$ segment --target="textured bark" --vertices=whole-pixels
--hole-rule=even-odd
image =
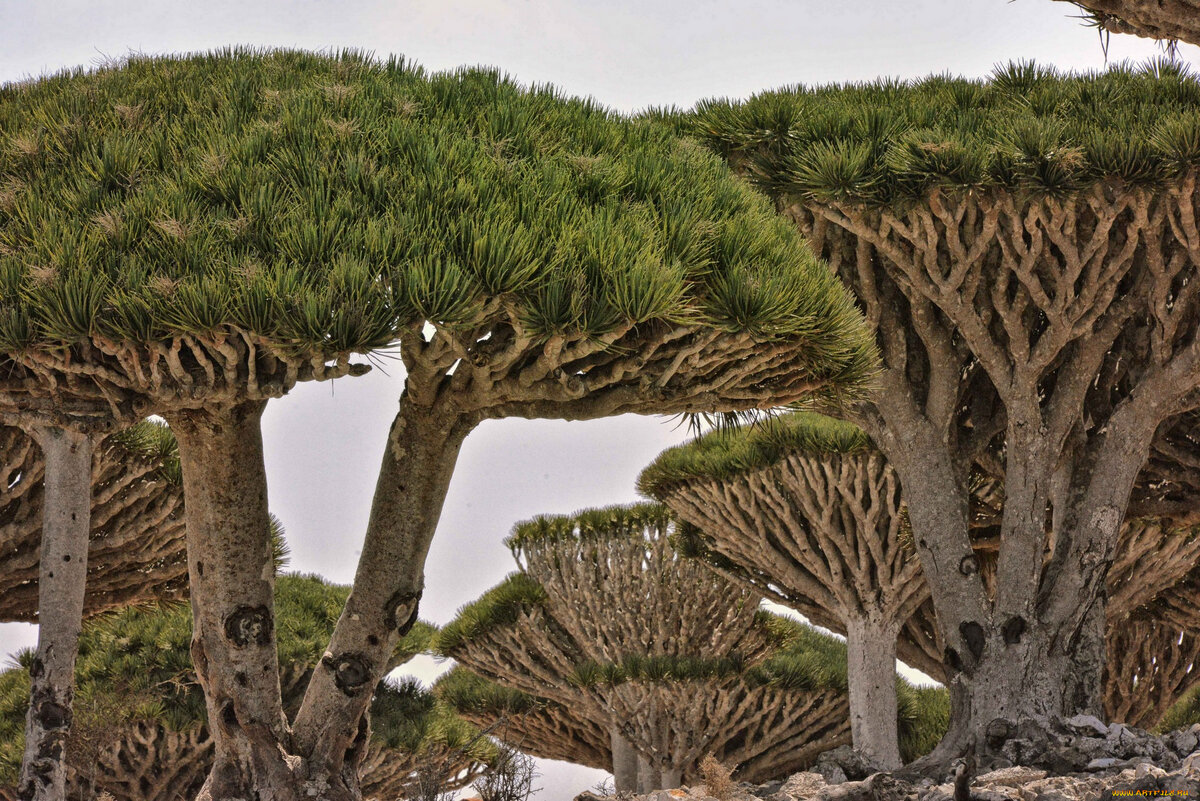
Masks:
[[[82,622],[87,571],[88,536],[90,529],[92,445],[89,435],[66,429],[45,426],[35,431],[46,461],[45,496],[39,582],[39,634],[36,654],[30,670],[31,683],[30,704],[25,727],[25,747],[18,787],[20,801],[61,801],[65,798],[66,766],[64,749],[71,722],[74,687],[74,668]]]
[[[309,775],[325,777],[344,776],[355,766],[346,764],[347,754],[354,754],[365,736],[365,717],[375,684],[381,679],[397,641],[415,624],[424,580],[424,564],[463,440],[473,427],[474,420],[419,405],[407,392],[391,431],[381,467],[363,549],[353,587],[323,659],[316,668],[294,724],[296,745],[309,761]]]
[[[901,766],[897,727],[897,705],[895,663],[896,628],[870,619],[847,621],[848,684],[852,738],[855,748],[861,751],[884,769],[895,769]]]
[[[1200,44],[1200,4],[1192,0],[1064,0],[1074,4],[1092,15],[1096,23],[1106,31],[1156,39],[1185,41],[1194,44]]]
[[[634,792],[638,790],[638,755],[636,750],[623,736],[618,726],[612,726],[611,731],[611,758],[612,766],[611,770],[614,782],[614,790],[619,793],[624,792]]]
[[[232,406],[172,414],[169,419],[178,441],[188,503],[187,540],[194,629],[192,647],[193,664],[203,689],[215,748],[213,767],[200,798],[218,801],[255,798],[264,801],[297,801],[303,797],[301,782],[284,753],[290,753],[290,737],[282,707],[274,618],[274,575],[260,425],[264,402],[252,401]]]

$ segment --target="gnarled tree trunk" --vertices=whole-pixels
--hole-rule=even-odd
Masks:
[[[84,606],[91,503],[92,442],[86,434],[54,427],[43,427],[34,431],[45,457],[45,495],[39,581],[39,636],[36,656],[30,669],[31,691],[25,731],[26,740],[18,789],[20,801],[63,801],[66,791],[65,739],[71,722],[75,662]]]
[[[188,508],[186,526],[194,631],[191,649],[194,667],[205,694],[208,719],[215,747],[213,768],[199,798],[221,801],[252,798],[261,801],[299,801],[305,797],[297,760],[288,760],[290,737],[282,707],[274,616],[274,577],[260,421],[266,403],[253,401],[231,406],[176,413],[169,420],[178,441]]]
[[[612,771],[614,782],[614,790],[619,793],[624,792],[636,792],[638,788],[638,754],[631,744],[621,733],[619,726],[613,726],[611,732]]]
[[[896,769],[902,764],[899,750],[897,724],[897,698],[895,668],[898,625],[875,620],[847,619],[848,687],[852,740],[855,747],[884,769]]]
[[[416,403],[406,389],[385,450],[363,548],[353,587],[324,657],[316,669],[294,724],[295,745],[307,760],[311,777],[329,781],[335,779],[353,788],[356,765],[348,764],[365,746],[367,734],[366,715],[374,687],[386,672],[394,645],[415,624],[424,578],[423,569],[461,446],[476,421]]]

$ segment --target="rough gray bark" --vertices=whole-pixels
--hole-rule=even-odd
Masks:
[[[87,567],[88,538],[90,530],[92,443],[87,434],[47,425],[34,431],[45,458],[45,505],[39,579],[39,635],[36,655],[30,670],[31,683],[30,704],[25,727],[25,745],[17,796],[22,801],[64,801],[66,789],[65,742],[71,722],[74,687],[74,667],[83,614]]]
[[[619,726],[613,725],[611,731],[612,773],[614,781],[614,790],[619,793],[624,792],[638,792],[638,755],[635,749],[622,735]]]
[[[352,590],[322,662],[317,666],[294,724],[295,744],[308,760],[310,776],[338,777],[350,787],[353,782],[353,767],[344,762],[359,748],[366,736],[365,716],[376,684],[381,677],[396,643],[415,624],[424,580],[423,567],[462,443],[476,420],[419,404],[406,390],[385,449],[364,544]]]
[[[638,760],[637,793],[649,793],[661,788],[664,784],[661,770],[644,755],[639,755]]]
[[[852,739],[855,748],[861,751],[883,769],[896,769],[902,764],[898,743],[895,663],[897,627],[880,621],[847,619],[848,687]]]
[[[214,743],[214,765],[199,798],[214,801],[255,798],[261,801],[299,801],[304,795],[300,779],[293,771],[298,761],[288,759],[280,746],[289,747],[290,737],[282,707],[274,618],[274,576],[260,423],[265,401],[253,401],[173,414],[168,418],[179,444],[188,509],[186,524],[194,631],[191,649],[194,668],[205,693],[207,714]]]

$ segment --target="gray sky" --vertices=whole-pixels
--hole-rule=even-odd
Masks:
[[[554,83],[571,94],[589,95],[626,112],[661,105],[690,106],[706,96],[742,96],[784,84],[863,80],[883,75],[914,77],[945,71],[970,76],[986,75],[995,64],[1024,57],[1073,69],[1101,68],[1105,60],[1097,35],[1074,18],[1073,6],[1044,0],[669,0],[341,0],[214,0],[210,2],[162,0],[0,0],[0,83],[137,52],[169,53],[240,44],[321,49],[347,47],[404,55],[434,70],[469,64],[495,64],[526,83]],[[684,439],[685,433],[658,419],[627,417],[586,423],[508,420],[485,423],[466,441],[429,559],[422,617],[441,624],[514,567],[501,541],[514,522],[534,515],[633,500],[635,475],[659,450]],[[270,406],[264,422],[272,509],[287,527],[294,568],[346,583],[352,579],[386,431],[396,408],[403,373],[398,363],[389,373],[302,387]],[[544,762],[541,800],[563,801],[596,782],[603,773]],[[1109,59],[1143,59],[1160,52],[1155,43],[1114,35]],[[33,627],[0,624],[0,656],[36,641]],[[1184,46],[1179,55],[1193,64],[1200,62],[1200,49]],[[432,676],[438,668],[426,660],[415,666],[419,676]]]

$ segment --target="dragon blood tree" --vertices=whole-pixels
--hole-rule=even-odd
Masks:
[[[77,724],[70,735],[67,765],[69,797],[89,797],[106,791],[117,801],[170,801],[195,794],[203,784],[214,757],[214,744],[206,721],[204,700],[187,652],[193,624],[186,605],[170,604],[155,608],[128,609],[96,619],[84,627],[78,662]],[[487,739],[413,683],[384,683],[375,689],[372,707],[374,731],[359,773],[365,797],[407,798],[416,786],[418,769],[427,764],[444,765],[445,791],[465,786],[485,769],[495,750]],[[327,584],[316,577],[280,576],[276,585],[280,657],[284,679],[284,709],[293,714],[347,594],[347,588]],[[13,779],[21,746],[18,718],[23,715],[29,675],[17,667],[0,675],[0,789]],[[420,623],[397,645],[390,662],[399,665],[423,649],[433,629]]]
[[[892,465],[904,486],[914,542],[930,587],[952,680],[953,722],[935,763],[974,744],[981,756],[1003,743],[1013,721],[1102,712],[1106,577],[1133,484],[1160,424],[1200,400],[1200,344],[1195,340],[1200,237],[1195,168],[1200,162],[1200,83],[1176,68],[1114,69],[1102,74],[1064,75],[1030,64],[1014,64],[977,83],[947,78],[774,92],[737,104],[714,102],[701,106],[688,121],[695,132],[763,186],[857,296],[876,332],[884,363],[876,392],[851,413]],[[1003,477],[1004,498],[993,598],[987,594],[969,536],[969,477],[974,466],[989,461],[988,473]]]
[[[664,130],[543,89],[526,91],[489,69],[430,75],[397,59],[381,64],[359,56],[233,51],[173,59],[137,59],[117,68],[5,87],[0,99],[1,252],[0,348],[36,389],[80,386],[99,402],[162,413],[177,436],[188,505],[189,581],[196,622],[194,654],[217,752],[208,796],[290,799],[317,785],[332,799],[354,798],[371,694],[394,646],[416,614],[425,558],[462,440],[483,419],[513,416],[589,419],[628,412],[669,413],[746,409],[857,386],[870,368],[874,351],[848,296],[802,245],[796,232],[710,155]],[[349,355],[397,345],[407,372],[399,413],[390,431],[355,586],[294,722],[286,724],[278,689],[265,486],[259,421],[266,401],[301,381],[362,372]]]
[[[534,696],[480,676],[458,665],[435,683],[434,692],[463,718],[522,751],[538,757],[566,761],[613,772],[614,766],[611,738],[603,723],[578,713],[573,707]],[[799,624],[788,624],[790,641],[753,672],[758,680],[775,681],[777,686],[788,685],[800,691],[818,686],[845,687],[845,647],[834,638]],[[723,743],[713,755],[724,764],[736,764],[738,778],[754,783],[768,782],[810,766],[813,756],[833,743],[844,742],[846,729],[844,706],[839,714],[838,737],[804,747],[805,743],[786,738],[772,740],[770,731],[748,758],[737,739]],[[910,760],[929,751],[946,730],[945,690],[913,687],[899,678],[901,755]]]
[[[609,734],[608,752],[617,789],[676,787],[685,776],[693,776],[702,757],[713,751],[733,765],[772,760],[803,765],[822,751],[845,742],[847,725],[844,689],[825,679],[828,671],[773,669],[758,664],[799,636],[787,623],[758,612],[758,596],[721,578],[700,563],[677,557],[667,541],[674,527],[666,510],[653,504],[590,510],[568,517],[541,517],[517,526],[508,541],[523,569],[464,609],[435,639],[434,649],[489,680],[549,704],[545,714],[560,706]]]
[[[904,625],[930,596],[904,518],[899,481],[881,454],[870,447],[864,434],[852,425],[806,413],[795,413],[731,433],[724,430],[665,452],[639,477],[639,490],[665,503],[688,527],[686,552],[701,551],[721,571],[818,622],[835,619],[834,628],[846,634],[850,715],[854,746],[886,770],[900,767],[895,668],[898,637]]]
[[[847,636],[852,661],[849,666],[851,710],[856,746],[887,765],[899,759],[889,721],[894,718],[895,697],[887,678],[896,655],[942,681],[947,679],[927,584],[913,549],[897,475],[858,428],[817,415],[796,412],[741,429],[716,431],[694,442],[665,451],[639,478],[639,490],[665,503],[684,522],[676,546],[707,561],[718,572]],[[1104,700],[1107,719],[1148,727],[1194,682],[1190,653],[1166,652],[1168,640],[1182,633],[1168,624],[1161,630],[1149,602],[1184,579],[1200,557],[1200,540],[1190,526],[1181,528],[1170,518],[1126,519],[1107,580],[1108,649],[1121,657],[1106,670]],[[1188,461],[1181,431],[1155,439],[1156,460],[1138,478],[1130,509],[1184,514],[1194,501],[1185,470],[1160,478],[1170,468],[1165,455],[1181,466]],[[989,597],[994,597],[998,531],[1005,499],[998,482],[977,476],[971,481],[971,541]]]
[[[175,441],[165,426],[146,421],[104,439],[94,451],[91,470],[92,502],[84,615],[92,615],[135,602],[181,598],[186,591],[186,564],[183,515],[183,497]],[[38,615],[38,571],[45,486],[45,462],[34,440],[17,427],[0,427],[0,540],[3,568],[0,572],[0,621],[36,622]]]

